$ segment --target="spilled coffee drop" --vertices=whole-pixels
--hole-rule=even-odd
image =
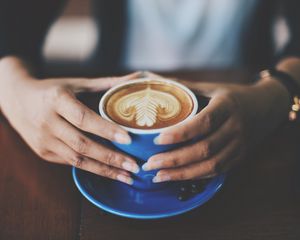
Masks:
[[[189,95],[185,91],[173,84],[165,84],[155,80],[150,82],[134,83],[123,87],[112,93],[107,99],[105,106],[105,110],[108,116],[114,121],[124,126],[141,129],[152,129],[161,128],[173,125],[184,120],[191,112],[193,108],[193,103]]]

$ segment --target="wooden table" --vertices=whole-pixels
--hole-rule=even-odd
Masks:
[[[300,128],[295,126],[286,126],[280,129],[261,144],[258,150],[248,157],[248,161],[233,172],[228,177],[222,190],[209,202],[193,211],[177,217],[156,221],[144,221],[132,220],[114,216],[98,209],[91,204],[79,194],[72,180],[70,167],[54,165],[40,160],[26,145],[8,124],[4,118],[0,116],[0,239],[6,240],[21,239],[102,239],[106,240],[123,239],[139,240],[168,239],[215,239],[225,240],[262,239],[279,240],[300,239]],[[187,75],[183,74],[174,74],[181,77],[211,80],[232,80],[240,78],[240,74],[212,72],[207,73]],[[86,98],[91,105],[95,105],[97,99],[93,96]]]

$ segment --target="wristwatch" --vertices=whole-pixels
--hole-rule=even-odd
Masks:
[[[291,108],[288,116],[290,121],[294,121],[297,120],[298,115],[300,111],[300,87],[293,78],[288,74],[282,71],[281,71],[274,69],[267,69],[269,70],[264,70],[259,73],[259,77],[262,79],[268,79],[272,78],[278,80],[288,91],[290,95],[290,98]]]

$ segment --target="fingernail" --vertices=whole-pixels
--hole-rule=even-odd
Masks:
[[[160,142],[160,138],[159,137],[161,136],[156,136],[158,137],[155,137],[153,141],[155,143],[153,144],[159,145],[160,144],[159,140]]]
[[[139,172],[139,168],[137,164],[127,161],[125,161],[125,163],[124,161],[122,165],[123,169],[124,169],[133,173],[137,173]]]
[[[132,185],[133,183],[133,179],[124,175],[117,175],[117,180],[118,180],[129,185]]]
[[[142,169],[145,171],[149,171],[150,169],[149,163],[147,161],[146,163],[142,165]]]
[[[162,163],[162,161],[160,160],[156,160],[154,161],[147,161],[142,167],[142,168],[144,171],[148,171],[160,168],[160,167]]]
[[[153,143],[157,145],[168,144],[172,144],[174,141],[174,137],[171,135],[160,135],[156,137],[155,137],[153,141],[155,142]]]
[[[129,135],[118,133],[117,132],[114,136],[115,141],[121,144],[127,144],[127,145],[131,144],[131,139]]]
[[[156,183],[168,181],[171,179],[169,175],[157,175],[153,178],[152,182],[153,180],[153,183]]]
[[[160,176],[164,175],[166,174],[161,171],[160,171],[155,175]]]

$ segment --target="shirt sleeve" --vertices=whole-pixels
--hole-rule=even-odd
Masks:
[[[64,1],[65,0],[0,0],[0,58],[9,55],[16,55],[34,64],[39,63],[41,58],[41,52],[45,36],[52,21],[59,12]]]

